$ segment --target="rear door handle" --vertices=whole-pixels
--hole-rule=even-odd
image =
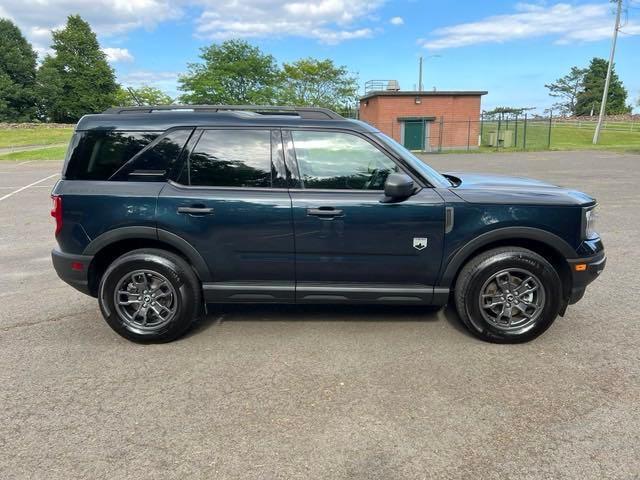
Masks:
[[[315,216],[321,218],[331,218],[340,217],[344,216],[343,210],[339,209],[336,209],[332,207],[322,207],[318,208],[311,208],[307,209],[307,216]]]
[[[209,207],[200,207],[193,206],[189,207],[178,207],[177,213],[181,214],[198,215],[211,215],[214,213],[214,209]]]

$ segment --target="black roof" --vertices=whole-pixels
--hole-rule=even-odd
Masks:
[[[175,127],[221,126],[254,127],[277,127],[290,128],[301,127],[346,128],[362,132],[375,132],[377,129],[361,121],[347,119],[330,110],[311,107],[236,106],[146,106],[144,107],[118,107],[109,109],[101,114],[93,114],[82,117],[76,126],[76,130],[108,129],[113,130],[144,131],[162,131]]]

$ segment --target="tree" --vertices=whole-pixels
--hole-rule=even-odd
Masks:
[[[524,114],[527,110],[532,110],[532,108],[524,107],[506,107],[497,107],[491,110],[483,112],[484,116],[488,117],[507,116],[520,116]]]
[[[584,76],[583,87],[577,96],[576,107],[576,115],[589,115],[592,110],[598,111],[602,98],[608,65],[608,61],[600,58],[593,58]],[[631,109],[626,103],[627,99],[627,91],[615,72],[615,67],[612,69],[606,108],[606,114],[611,115],[624,113],[628,113]]]
[[[95,34],[87,23],[79,15],[70,15],[63,29],[53,32],[53,46],[54,54],[46,56],[38,72],[38,89],[40,100],[41,114],[45,119],[57,122],[73,123],[86,114],[100,112],[114,104],[118,87],[113,70],[107,62],[105,53],[101,49]]]
[[[275,96],[275,87],[278,77],[279,70],[273,56],[265,54],[259,49],[242,40],[228,40],[219,45],[212,45],[201,50],[200,57],[203,63],[193,63],[188,65],[188,73],[179,78],[180,90],[186,92],[180,97],[183,102],[189,104],[270,104],[274,102]]]
[[[280,103],[301,106],[312,106],[323,107],[338,110],[342,110],[351,106],[357,101],[357,79],[349,74],[346,66],[336,66],[331,59],[320,60],[309,58],[304,58],[288,64],[284,63],[281,75],[281,88],[278,93],[278,99]]]
[[[21,122],[31,120],[35,114],[36,99],[35,94],[36,62],[37,56],[32,47],[22,34],[17,26],[7,19],[0,19],[0,79],[0,121]]]
[[[173,99],[159,88],[144,85],[138,88],[132,88],[128,89],[120,87],[116,94],[115,105],[120,106],[155,105],[168,105],[173,103]]]
[[[544,85],[549,91],[550,96],[563,99],[553,104],[552,109],[557,110],[562,114],[567,115],[576,115],[576,104],[577,98],[583,87],[584,79],[587,69],[582,69],[575,66],[571,68],[570,73],[558,79],[554,83]]]

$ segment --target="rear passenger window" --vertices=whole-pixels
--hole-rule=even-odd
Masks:
[[[156,138],[161,132],[134,132],[112,131],[88,131],[75,134],[81,136],[71,155],[65,174],[65,179],[78,180],[107,180],[130,159]]]
[[[180,183],[196,186],[251,187],[272,187],[273,168],[271,158],[271,134],[269,130],[205,130],[192,152],[184,169],[179,178]]]

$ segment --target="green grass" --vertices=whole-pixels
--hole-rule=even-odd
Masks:
[[[494,150],[504,151],[531,150],[565,150],[598,149],[637,153],[640,149],[640,125],[634,123],[632,132],[630,123],[607,124],[607,128],[601,130],[599,142],[596,146],[592,142],[595,126],[591,124],[583,124],[579,129],[577,124],[558,124],[552,126],[551,131],[550,148],[549,144],[549,126],[548,121],[531,121],[527,124],[526,133],[526,145],[524,145],[524,122],[518,122],[516,136],[516,127],[514,122],[501,125],[501,131],[509,130],[512,136],[512,140],[517,143],[514,147],[497,149],[487,146],[490,132],[496,132],[498,123],[492,122],[486,122],[483,126],[483,145],[480,151]]]
[[[591,148],[621,150],[636,150],[640,149],[640,131],[607,130],[607,129],[601,131],[598,145],[593,145],[592,142],[594,132],[594,128],[578,128],[571,126],[559,125],[552,128],[551,137],[551,148],[561,150],[585,148]]]
[[[40,149],[25,151],[6,153],[0,155],[0,161],[8,160],[10,161],[33,160],[60,160],[64,159],[67,147],[65,146],[46,147]]]
[[[73,130],[72,128],[48,128],[45,126],[36,126],[38,127],[19,129],[0,129],[0,148],[14,147],[36,145],[48,145],[62,143],[67,143],[71,137]]]

